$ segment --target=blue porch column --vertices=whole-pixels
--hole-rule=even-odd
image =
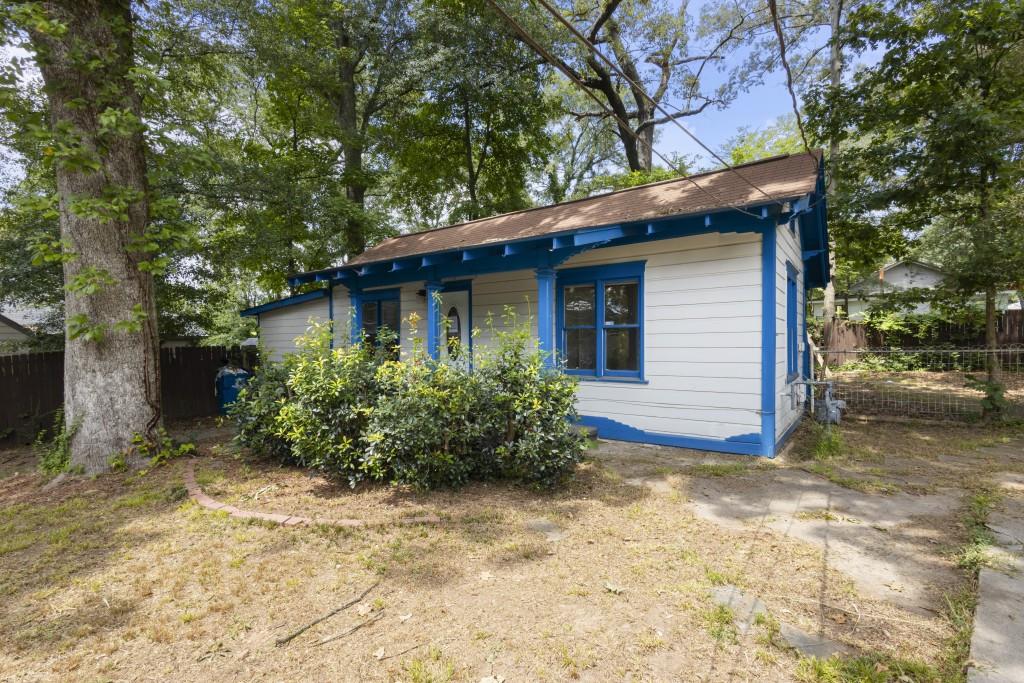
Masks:
[[[553,366],[555,346],[554,339],[554,311],[555,271],[552,267],[536,268],[536,276],[538,295],[538,343],[540,350],[545,354],[547,366]]]
[[[350,339],[352,344],[356,344],[360,342],[362,338],[362,309],[359,294],[359,290],[353,287],[349,287],[350,307],[350,311],[349,322],[351,326],[350,330]]]
[[[429,281],[425,283],[427,313],[426,317],[427,335],[427,350],[430,357],[436,360],[439,356],[441,329],[441,313],[439,295],[443,288],[442,283]]]

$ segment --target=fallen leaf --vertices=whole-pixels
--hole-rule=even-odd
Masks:
[[[361,616],[365,616],[369,614],[373,609],[372,605],[368,603],[364,603],[359,605],[356,609],[356,613]]]
[[[604,586],[605,590],[616,595],[620,595],[624,592],[623,588],[613,583],[607,582]]]
[[[399,621],[403,623],[407,621],[412,617],[411,613],[407,614],[401,615],[399,617]]]
[[[385,648],[381,647],[375,652],[374,653],[374,657],[378,660],[382,660],[385,656]]]

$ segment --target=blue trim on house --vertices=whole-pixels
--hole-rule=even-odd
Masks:
[[[798,271],[788,259],[786,265],[787,274],[786,287],[786,351],[787,383],[793,382],[799,375],[798,312]]]
[[[349,288],[350,304],[350,319],[351,323],[350,336],[350,343],[355,344],[360,343],[362,339],[362,312],[358,289],[351,287]]]
[[[560,269],[556,271],[555,347],[562,358],[566,358],[566,341],[564,311],[564,287],[579,284],[594,284],[595,309],[594,316],[595,346],[595,367],[594,371],[563,368],[565,373],[580,377],[596,379],[617,378],[643,382],[645,377],[644,368],[644,277],[646,260],[639,261]],[[638,287],[638,300],[637,323],[629,325],[604,325],[604,285],[636,280]],[[606,369],[605,329],[631,329],[638,329],[638,371],[618,371]]]
[[[595,226],[493,244],[405,257],[356,266],[344,266],[290,276],[289,282],[297,284],[325,276],[333,280],[358,280],[361,288],[391,285],[437,277],[462,277],[514,270],[556,266],[571,256],[589,249],[613,244],[617,246],[714,232],[725,233],[747,233],[760,231],[761,223],[731,208],[715,212],[669,216],[656,220],[635,223]],[[766,218],[776,216],[785,221],[789,214],[780,213],[778,204],[750,206],[751,211],[759,211]],[[439,269],[432,275],[428,273],[435,267]]]
[[[579,424],[596,429],[600,438],[625,441],[744,455],[760,455],[762,449],[759,442],[746,440],[758,435],[741,435],[727,439],[717,439],[666,434],[643,430],[606,417],[581,415],[578,420]]]
[[[287,297],[273,301],[257,306],[248,308],[241,311],[239,315],[247,317],[256,316],[262,313],[308,302],[329,296],[329,289],[318,289],[313,291]]]
[[[538,291],[538,314],[537,318],[538,332],[538,343],[539,349],[544,356],[544,362],[547,367],[555,366],[556,332],[552,307],[556,305],[555,301],[556,271],[552,268],[536,268],[535,273]]]
[[[328,314],[330,334],[329,348],[334,349],[335,334],[334,307],[333,286],[328,282],[327,293],[328,291]]]
[[[444,289],[444,285],[439,282],[430,281],[425,283],[426,303],[427,350],[430,357],[436,361],[439,357],[441,330],[441,314],[438,296]]]
[[[772,223],[762,227],[762,316],[761,423],[760,456],[774,457],[776,406],[776,380],[775,376],[776,346],[776,225]]]

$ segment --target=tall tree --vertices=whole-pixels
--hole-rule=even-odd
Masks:
[[[269,89],[280,108],[300,120],[313,112],[318,118],[319,132],[336,147],[346,207],[342,231],[349,254],[359,254],[374,237],[374,220],[367,214],[367,199],[381,171],[370,164],[379,150],[381,121],[390,112],[403,105],[420,77],[419,63],[408,58],[413,54],[415,31],[410,15],[415,5],[399,0],[358,0],[341,4],[333,0],[288,0],[270,4],[256,3],[239,11],[246,40],[252,45],[270,78]]]
[[[1020,0],[899,1],[891,4],[870,3],[853,12],[844,43],[854,53],[881,46],[885,53],[877,65],[859,70],[850,84],[818,89],[807,101],[811,119],[822,137],[842,144],[838,162],[853,177],[863,179],[856,192],[864,222],[914,238],[927,228],[946,230],[955,225],[962,236],[954,242],[962,253],[957,262],[969,265],[956,276],[962,288],[984,291],[986,303],[987,346],[996,348],[995,301],[998,290],[1011,284],[1006,277],[1018,267],[1004,268],[990,246],[1006,242],[1006,231],[1020,228],[1004,207],[1021,191],[1024,170],[1024,1]],[[1001,380],[997,354],[992,354],[988,380],[996,385]]]
[[[597,95],[614,115],[596,107],[576,112],[577,117],[612,118],[630,170],[644,172],[653,169],[654,148],[657,126],[702,113],[710,107],[725,108],[744,85],[741,78],[729,76],[714,88],[708,85],[707,72],[724,62],[726,52],[739,45],[739,34],[726,34],[701,41],[702,32],[696,21],[687,14],[687,1],[680,5],[658,0],[605,0],[595,3],[574,1],[562,4],[562,13],[580,29],[588,43],[595,46],[614,64],[614,68],[565,31],[561,33],[578,78]]]
[[[48,104],[48,126],[38,128],[51,142],[44,152],[54,163],[61,237],[43,257],[63,262],[67,323],[65,359],[65,417],[71,431],[71,465],[92,473],[106,469],[111,454],[130,450],[135,434],[153,440],[160,421],[159,347],[150,253],[146,239],[149,205],[140,99],[134,83],[133,15],[127,0],[57,0],[8,6],[6,13],[15,27],[25,32],[44,81]]]
[[[426,68],[416,93],[417,102],[396,118],[388,131],[387,153],[394,161],[391,188],[395,196],[415,205],[421,216],[432,215],[441,221],[467,220],[523,208],[530,204],[527,183],[532,168],[543,166],[549,142],[546,126],[554,110],[545,90],[540,62],[528,48],[511,38],[499,19],[487,10],[483,0],[430,0],[416,17],[419,30],[418,51]]]

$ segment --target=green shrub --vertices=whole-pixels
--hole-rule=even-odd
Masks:
[[[545,366],[545,358],[533,345],[529,332],[511,318],[505,330],[494,332],[495,346],[482,354],[474,375],[482,384],[482,408],[488,411],[495,457],[493,464],[499,476],[546,487],[555,485],[581,460],[586,444],[586,438],[572,427],[578,416],[575,407],[576,381],[569,376]]]
[[[276,434],[276,418],[287,395],[287,371],[281,363],[264,362],[239,393],[235,402],[228,407],[228,415],[235,420],[238,431],[236,438],[239,443],[253,451],[291,465],[299,464],[292,456],[292,451],[288,442]]]
[[[363,343],[331,349],[331,327],[324,325],[314,325],[307,334],[298,340],[299,351],[285,358],[287,396],[281,399],[272,434],[289,444],[292,459],[300,465],[329,472],[347,478],[352,486],[366,477],[382,478],[383,473],[371,471],[366,462],[361,442],[369,417],[378,395],[375,371],[385,358],[372,347]]]
[[[403,360],[392,360],[393,339],[374,346],[363,343],[331,349],[329,327],[316,325],[299,342],[299,350],[279,364],[264,365],[230,410],[239,426],[239,442],[255,451],[346,479],[352,486],[365,479],[409,485],[422,489],[460,485],[471,479],[501,477],[539,486],[553,486],[581,460],[586,440],[571,427],[574,419],[575,380],[547,367],[527,331],[512,320],[505,322],[513,330],[494,332],[494,348],[478,353],[473,363],[434,361],[419,346]]]
[[[377,371],[379,395],[370,417],[362,442],[366,455],[367,469],[378,479],[388,478],[395,483],[412,485],[423,489],[446,485],[459,486],[481,471],[482,448],[486,439],[486,411],[479,410],[480,382],[457,365],[419,362],[386,362]]]

